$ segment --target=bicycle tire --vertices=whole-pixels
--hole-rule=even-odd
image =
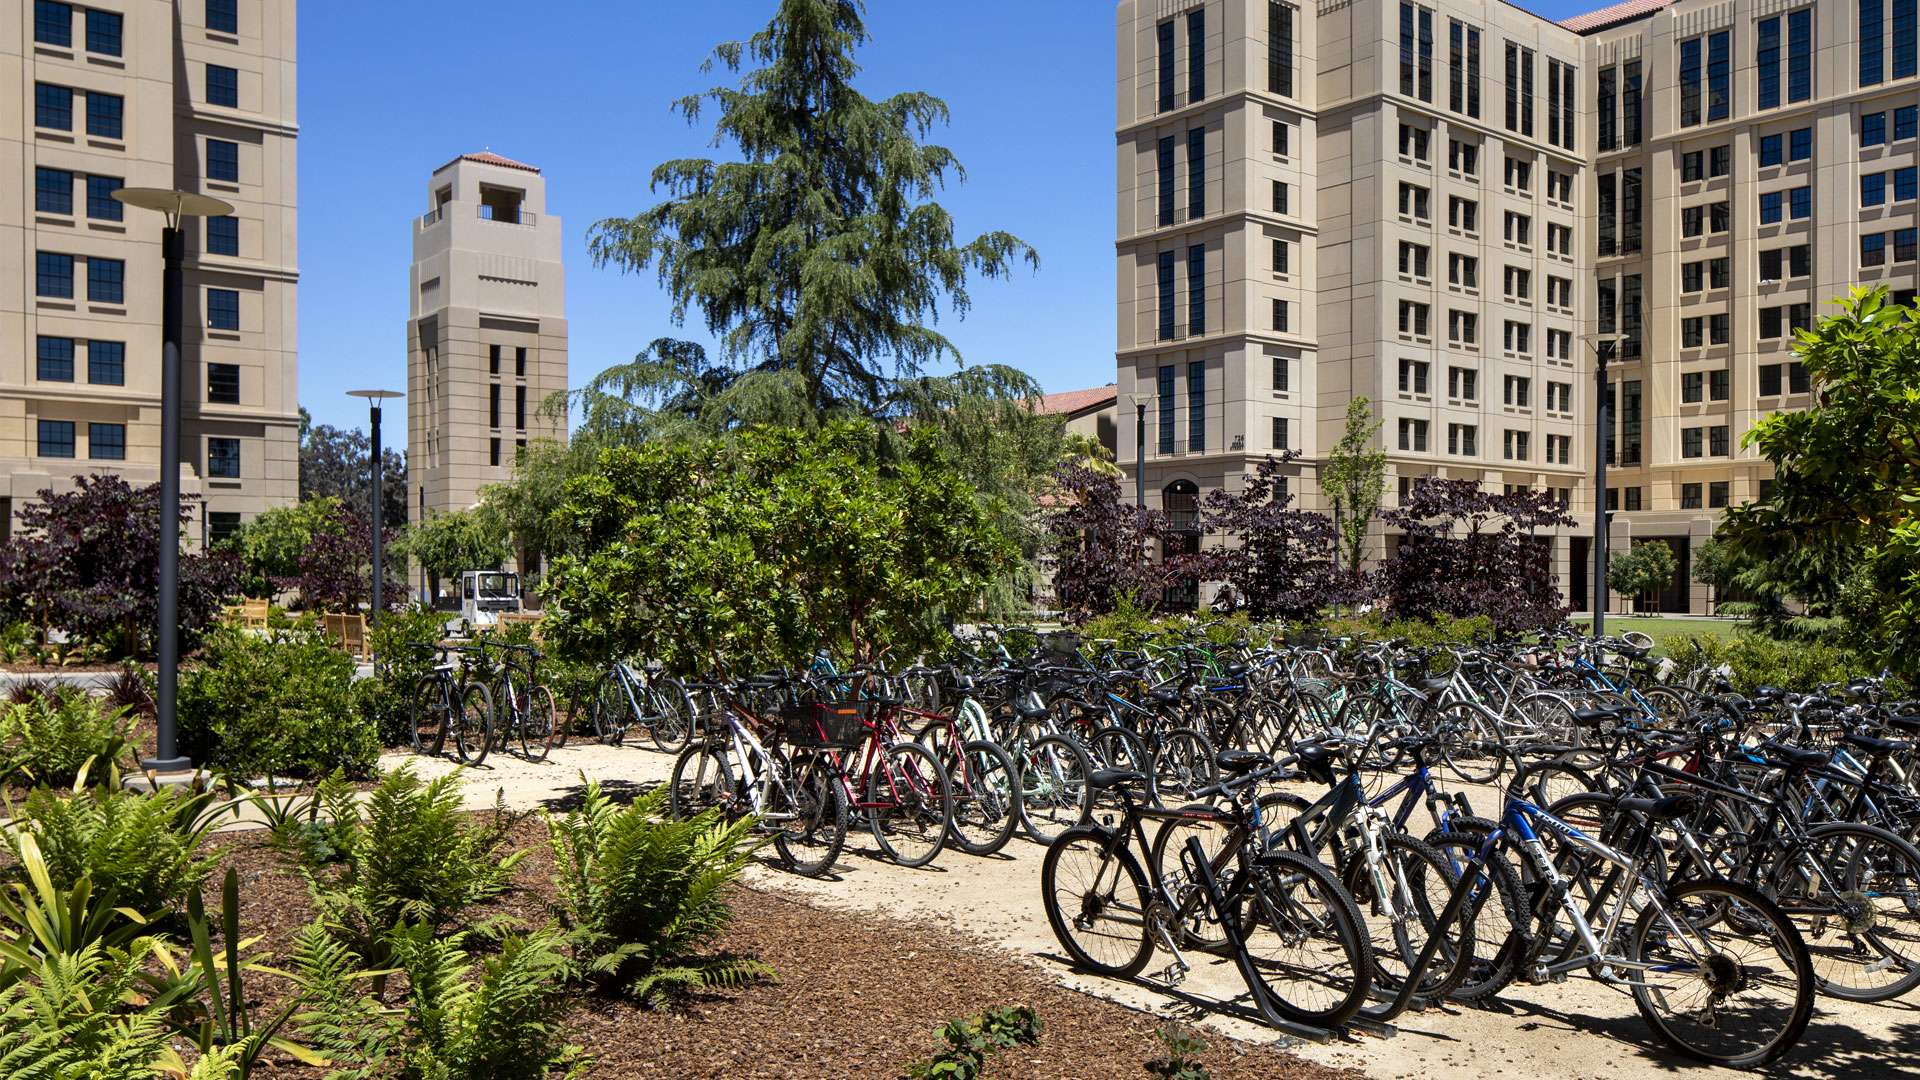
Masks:
[[[1199,791],[1218,782],[1215,746],[1205,734],[1194,728],[1184,727],[1171,730],[1152,751],[1152,769],[1148,771],[1153,799],[1162,805],[1169,801],[1192,801]]]
[[[617,669],[610,669],[603,675],[596,688],[591,709],[591,719],[596,737],[601,742],[610,746],[619,746],[623,741],[631,722],[632,704],[628,699],[625,679]]]
[[[1132,853],[1123,845],[1107,850],[1116,842],[1109,830],[1089,824],[1072,826],[1058,834],[1048,846],[1041,868],[1041,898],[1050,927],[1075,967],[1103,976],[1127,978],[1140,972],[1155,947],[1146,919],[1150,897],[1145,873]]]
[[[993,855],[1003,849],[1019,826],[1017,803],[1019,793],[1018,774],[1011,756],[995,743],[983,740],[966,743],[959,758],[960,769],[948,769],[954,800],[952,839],[955,845],[969,854],[984,856]]]
[[[417,685],[409,707],[409,740],[411,748],[417,753],[429,753],[436,757],[443,751],[449,713],[448,682],[435,673],[422,678]],[[429,738],[433,747],[428,751],[425,744]],[[430,734],[423,738],[423,731]]]
[[[1508,752],[1500,732],[1499,720],[1485,707],[1473,702],[1458,700],[1439,705],[1427,711],[1423,719],[1426,730],[1440,734],[1438,752],[1442,766],[1457,779],[1470,784],[1492,784],[1506,771]]]
[[[1670,958],[1637,981],[1630,991],[1643,1018],[1664,1041],[1690,1058],[1730,1067],[1748,1068],[1774,1061],[1798,1042],[1812,1014],[1816,980],[1805,942],[1784,910],[1755,889],[1722,879],[1704,879],[1683,883],[1668,890],[1672,908],[1650,905],[1641,911],[1626,939],[1626,960],[1638,964],[1650,963],[1650,948],[1659,948],[1674,931],[1701,936],[1662,956]],[[1667,994],[1650,984],[1656,976],[1666,978],[1682,972],[1698,954],[1709,958],[1698,979],[1714,1002],[1706,1022],[1698,1026],[1717,1035],[1730,1030],[1733,1013],[1725,1006],[1725,1000],[1758,984],[1768,974],[1779,971],[1780,965],[1770,960],[1763,965],[1745,963],[1742,957],[1717,948],[1707,952],[1702,946],[1712,944],[1705,927],[1671,917],[1690,903],[1700,908],[1725,912],[1741,904],[1737,917],[1715,916],[1713,926],[1729,929],[1765,923],[1769,950],[1792,971],[1790,1005],[1785,999],[1767,1010],[1764,1020],[1778,1032],[1753,1049],[1737,1052],[1716,1046],[1670,1020],[1662,1008]],[[1721,901],[1702,901],[1703,894],[1720,893]]]
[[[489,689],[483,683],[473,682],[459,689],[459,711],[457,717],[450,717],[454,727],[456,755],[463,765],[475,768],[485,761],[492,744],[495,702]]]
[[[843,851],[849,828],[849,814],[845,793],[835,769],[823,755],[807,754],[787,762],[786,798],[777,800],[784,804],[775,813],[793,813],[792,826],[775,820],[770,826],[777,855],[788,870],[806,877],[820,877],[834,866]],[[768,784],[768,804],[777,801],[773,794],[782,785]]]
[[[718,809],[730,817],[738,805],[738,786],[725,750],[713,744],[697,742],[689,745],[676,757],[670,776],[668,813],[675,820],[684,820],[710,810]]]
[[[1785,857],[1776,862],[1772,883],[1800,930],[1814,962],[1819,991],[1828,996],[1859,1002],[1880,1002],[1900,997],[1920,984],[1920,936],[1914,932],[1920,923],[1913,910],[1920,901],[1920,851],[1892,831],[1855,823],[1831,823],[1810,827],[1807,838],[1818,847],[1819,873],[1824,881],[1844,886],[1833,893],[1837,912],[1801,913],[1780,885],[1795,869]],[[1875,974],[1874,967],[1884,970],[1906,969],[1904,975],[1870,987],[1838,979],[1857,967],[1862,974]]]
[[[1474,942],[1466,976],[1449,992],[1453,1000],[1472,1002],[1492,997],[1513,983],[1519,973],[1521,961],[1533,951],[1524,937],[1520,880],[1510,864],[1496,855],[1485,864],[1486,880],[1465,908]],[[1423,841],[1440,853],[1460,873],[1466,873],[1497,824],[1485,819],[1457,817],[1449,821],[1449,829],[1429,832]]]
[[[1251,889],[1241,902],[1256,905],[1252,911],[1234,913],[1245,928],[1243,942],[1249,970],[1278,1014],[1292,1022],[1323,1028],[1334,1028],[1353,1016],[1369,997],[1373,964],[1360,916],[1352,898],[1327,866],[1291,850],[1269,850],[1250,863]],[[1279,942],[1318,943],[1289,964],[1288,992],[1284,993],[1265,973],[1279,970],[1282,964],[1261,952],[1270,937]],[[1302,912],[1303,900],[1318,907],[1318,912]]]
[[[952,793],[949,778],[936,757],[923,746],[912,742],[899,742],[888,746],[866,779],[865,812],[870,831],[882,852],[901,867],[916,868],[930,864],[940,853],[952,828]]]
[[[518,719],[517,732],[523,758],[536,763],[546,760],[555,741],[557,705],[552,691],[544,685],[535,685],[526,694],[526,713]]]
[[[662,752],[677,753],[695,736],[697,725],[697,710],[690,695],[681,683],[673,679],[658,679],[649,686],[649,694],[656,710],[651,732],[655,747]]]
[[[1439,930],[1438,917],[1444,910],[1460,874],[1438,850],[1408,835],[1388,831],[1379,836],[1383,849],[1380,868],[1391,894],[1380,897],[1370,863],[1360,848],[1348,859],[1340,880],[1353,899],[1370,943],[1374,994],[1390,1000],[1406,982],[1406,975],[1420,951]],[[1469,911],[1461,909],[1446,941],[1430,960],[1412,1001],[1423,1004],[1447,998],[1469,976],[1474,944]]]
[[[1046,735],[1023,745],[1015,756],[1015,763],[1020,772],[1019,814],[1022,829],[1037,843],[1049,844],[1068,828],[1089,822],[1092,816],[1094,791],[1088,780],[1092,770],[1088,754],[1077,742],[1060,735]]]

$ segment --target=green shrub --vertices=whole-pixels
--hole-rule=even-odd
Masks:
[[[105,777],[120,758],[131,738],[131,725],[123,710],[110,708],[84,692],[72,687],[47,687],[16,702],[0,704],[0,782],[21,776],[37,784],[69,782],[92,759],[89,780],[97,781]]]
[[[357,681],[353,686],[354,708],[376,732],[381,745],[390,747],[406,745],[409,740],[409,717],[420,685],[435,663],[436,654],[416,649],[416,645],[432,645],[444,637],[445,614],[418,607],[384,614],[368,630],[369,646],[376,660],[374,677]]]
[[[1167,1051],[1166,1057],[1152,1059],[1144,1065],[1148,1073],[1163,1080],[1210,1080],[1210,1072],[1197,1060],[1197,1055],[1206,1050],[1206,1044],[1191,1031],[1167,1026],[1155,1030]]]
[[[380,967],[387,967],[384,940],[390,930],[404,923],[440,929],[452,922],[465,908],[504,892],[525,853],[504,850],[513,819],[498,811],[490,821],[469,818],[462,808],[459,771],[425,783],[406,764],[385,776],[363,801],[352,798],[343,781],[329,780],[313,797],[325,815],[293,816],[274,831],[272,842],[297,865],[325,919],[357,953]]]
[[[498,953],[481,963],[478,981],[470,978],[464,933],[441,938],[427,926],[408,926],[391,935],[393,953],[409,978],[403,1076],[423,1080],[544,1080],[558,1069],[573,1077],[586,1070],[580,1047],[567,1044],[562,1019],[569,1005],[564,993],[571,970],[561,933],[549,927],[529,935],[507,935]]]
[[[17,861],[21,857],[23,837],[30,834],[36,840],[54,885],[69,889],[87,876],[95,892],[117,904],[143,912],[174,911],[218,863],[218,858],[199,854],[205,837],[227,813],[213,792],[195,793],[172,787],[139,794],[121,788],[110,782],[68,792],[42,787],[29,793],[17,821],[19,828],[6,831],[3,838]]]
[[[380,749],[376,730],[352,705],[353,662],[308,621],[261,637],[224,626],[209,636],[199,664],[181,672],[178,705],[181,740],[186,752],[215,770],[242,777],[269,776],[319,777],[339,769],[354,777],[369,776]]]
[[[163,1015],[175,998],[156,1000],[142,986],[143,971],[163,948],[155,938],[139,938],[124,949],[110,949],[95,941],[74,954],[30,954],[15,971],[16,978],[0,988],[0,1074],[9,1077],[84,1078],[88,1080],[154,1080],[170,1057]],[[125,1008],[130,1002],[141,1002],[139,1008]]]
[[[1868,662],[1855,652],[1836,645],[1815,642],[1783,641],[1754,632],[1742,632],[1729,637],[1697,634],[1678,636],[1666,641],[1665,652],[1674,664],[1669,681],[1688,681],[1705,670],[1724,666],[1736,692],[1749,695],[1759,686],[1772,686],[1796,692],[1807,692],[1827,683],[1842,683],[1873,671]]]
[[[907,1075],[914,1080],[972,1080],[982,1075],[988,1058],[993,1054],[1017,1045],[1034,1045],[1043,1027],[1032,1007],[1018,1006],[995,1009],[966,1019],[949,1021],[938,1032],[948,1046],[929,1059],[910,1066]]]
[[[0,663],[11,664],[21,663],[31,655],[33,645],[37,636],[35,629],[30,623],[23,621],[0,623]]]
[[[752,818],[726,823],[715,810],[684,820],[665,819],[666,787],[657,787],[625,808],[616,807],[595,782],[589,782],[582,810],[560,817],[545,815],[557,867],[558,906],[587,976],[625,990],[649,1006],[663,1004],[677,994],[701,986],[738,985],[771,972],[756,960],[725,956],[695,956],[721,936],[734,915],[723,891],[740,876],[754,849]]]

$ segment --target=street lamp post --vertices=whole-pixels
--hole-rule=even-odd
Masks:
[[[371,489],[372,571],[370,622],[375,619],[384,611],[383,526],[383,474],[381,421],[382,417],[381,401],[405,396],[398,391],[372,389],[349,391],[348,395],[369,400],[372,484]]]
[[[1593,632],[1596,637],[1604,635],[1605,614],[1609,598],[1609,590],[1606,577],[1608,562],[1608,509],[1606,503],[1606,474],[1611,422],[1609,403],[1608,364],[1614,347],[1612,340],[1595,343],[1597,390],[1595,464],[1595,508],[1593,570],[1594,577]]]
[[[1145,421],[1147,403],[1142,399],[1136,399],[1136,504],[1140,509],[1145,507],[1144,487],[1145,481],[1145,462],[1146,458],[1145,443],[1146,428]]]
[[[177,741],[178,601],[179,524],[181,505],[179,485],[181,409],[180,348],[184,326],[184,236],[180,225],[185,218],[232,215],[234,206],[221,200],[193,193],[157,188],[119,188],[110,196],[122,204],[165,214],[162,236],[163,274],[160,483],[156,640],[157,663],[156,714],[156,754],[141,762],[143,768],[154,773],[176,773],[191,770],[191,760],[179,753]]]

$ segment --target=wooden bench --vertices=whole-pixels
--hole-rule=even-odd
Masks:
[[[238,603],[228,605],[225,609],[224,614],[226,621],[239,624],[243,629],[266,629],[271,608],[270,600],[247,598]]]
[[[322,615],[322,631],[338,642],[345,652],[364,661],[370,657],[365,616],[359,613],[326,613]]]

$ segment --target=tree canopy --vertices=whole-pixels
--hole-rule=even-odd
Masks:
[[[326,425],[308,425],[304,411],[299,453],[299,494],[302,501],[331,497],[361,513],[371,513],[371,441],[367,433],[357,429],[348,430]],[[384,445],[382,449],[384,523],[389,526],[400,526],[408,520],[407,470],[404,453]]]
[[[950,214],[930,197],[965,172],[949,149],[920,141],[950,115],[943,100],[914,90],[873,101],[855,89],[856,51],[869,40],[860,0],[782,0],[771,22],[748,39],[719,45],[705,67],[740,73],[739,82],[682,98],[674,108],[694,124],[709,105],[717,114],[712,144],[734,149],[733,160],[690,158],[664,162],[653,171],[651,185],[669,198],[633,217],[603,219],[590,230],[589,247],[596,264],[635,272],[652,266],[672,298],[676,323],[697,306],[726,366],[697,369],[707,391],[752,399],[764,383],[795,391],[814,417],[845,403],[873,415],[891,395],[890,384],[958,351],[935,327],[942,304],[961,315],[969,309],[968,278],[1002,276],[1021,260],[1037,266],[1037,254],[1019,238],[998,230],[959,243]],[[692,371],[685,357],[655,356]]]

